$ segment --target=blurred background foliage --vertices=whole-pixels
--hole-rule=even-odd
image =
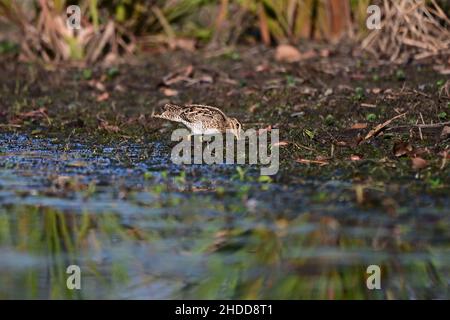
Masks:
[[[0,35],[0,40],[5,39],[5,34],[16,30],[21,43],[21,51],[27,60],[39,58],[45,61],[82,60],[93,62],[99,60],[109,60],[125,53],[133,53],[136,49],[149,50],[159,50],[166,47],[193,50],[197,47],[207,45],[214,48],[232,45],[240,42],[253,44],[263,42],[266,46],[287,42],[294,44],[303,39],[312,39],[336,42],[344,37],[358,39],[366,34],[367,7],[371,4],[383,4],[381,0],[374,1],[364,0],[80,0],[76,1],[62,0],[0,0]],[[67,5],[80,5],[82,30],[78,31],[69,30],[65,24]],[[439,1],[439,5],[448,13],[450,9],[448,1]]]

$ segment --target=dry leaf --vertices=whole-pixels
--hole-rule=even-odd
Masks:
[[[437,65],[433,67],[433,69],[443,75],[450,75],[450,68],[447,67],[443,65]]]
[[[408,142],[397,142],[394,144],[393,151],[393,152],[396,157],[401,157],[410,154],[413,150],[413,149],[412,145]]]
[[[320,166],[328,165],[329,163],[328,161],[322,160],[317,160],[301,159],[297,159],[296,162],[304,164],[318,164]]]
[[[204,75],[202,76],[197,80],[201,83],[213,83],[213,77],[209,75]]]
[[[189,80],[189,79],[193,73],[193,67],[194,66],[190,65],[177,71],[169,74],[162,79],[163,84],[167,86],[183,81]]]
[[[377,94],[381,93],[382,90],[379,88],[373,88],[372,91],[372,93]]]
[[[262,64],[258,65],[255,69],[256,72],[263,72],[269,70],[269,65],[267,64]]]
[[[415,157],[411,159],[412,163],[412,168],[415,170],[419,170],[424,168],[428,166],[428,162],[424,159],[420,157]]]
[[[96,101],[99,102],[105,101],[109,99],[109,93],[107,92],[105,92],[97,96]]]
[[[356,123],[352,125],[351,128],[352,129],[365,129],[367,127],[367,123]]]
[[[377,106],[376,104],[365,103],[361,103],[361,107],[374,108],[378,107]]]
[[[449,160],[450,158],[450,154],[448,150],[445,150],[440,153],[440,154],[442,157],[442,162],[440,168],[440,170],[443,170],[446,166],[448,158]]]
[[[317,56],[317,52],[313,50],[309,50],[303,53],[301,53],[301,60],[307,60],[313,58]]]
[[[294,47],[290,45],[280,45],[276,48],[275,59],[278,61],[287,62],[291,63],[300,61],[302,58],[302,56],[299,50]]]
[[[250,111],[248,112],[254,113],[254,112],[260,105],[258,103],[254,103],[256,104],[251,105],[248,110]]]
[[[114,89],[116,91],[121,92],[125,92],[126,90],[126,88],[120,84],[117,84]]]
[[[90,80],[88,83],[88,85],[100,91],[104,91],[106,90],[105,86],[102,82],[95,80]]]
[[[196,42],[194,39],[178,38],[176,39],[174,39],[171,44],[172,48],[173,49],[177,48],[188,51],[195,51]]]
[[[329,49],[322,49],[319,51],[319,55],[322,57],[329,57],[331,53]]]
[[[99,115],[97,115],[97,119],[99,123],[98,128],[101,129],[102,129],[108,132],[116,133],[120,130],[118,126],[109,124],[109,122],[99,117]]]
[[[102,129],[108,131],[106,132],[116,133],[120,131],[119,127],[115,125],[110,125],[106,122],[102,122],[99,126],[99,129]]]
[[[27,112],[21,113],[20,112],[17,116],[21,118],[40,118],[47,117],[47,109],[45,108],[39,108],[39,109]]]
[[[272,146],[279,146],[277,147],[284,146],[285,146],[289,144],[289,142],[287,141],[281,141],[277,143],[272,144],[274,145]]]
[[[449,150],[445,150],[441,152],[438,154],[444,158],[449,159],[450,159],[450,152]]]
[[[166,96],[170,97],[178,95],[178,91],[174,89],[167,88],[163,88],[162,91],[162,93]]]
[[[450,134],[450,126],[444,126],[443,130],[442,131],[440,136],[442,139],[447,138]]]

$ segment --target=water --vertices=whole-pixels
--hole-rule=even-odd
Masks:
[[[170,147],[161,142],[146,144],[119,143],[110,145],[89,145],[76,140],[36,139],[24,135],[2,134],[0,140],[0,298],[81,299],[142,299],[223,298],[320,299],[449,298],[449,197],[416,196],[406,187],[395,188],[395,194],[390,195],[390,189],[372,191],[379,199],[394,198],[400,205],[393,211],[388,204],[364,208],[355,204],[353,184],[348,181],[307,180],[301,184],[258,183],[256,168],[249,168],[244,179],[236,173],[236,166],[174,166],[169,159]],[[68,265],[78,265],[82,271],[81,290],[69,290],[66,285]],[[368,265],[378,265],[381,269],[381,290],[369,290],[366,285]]]

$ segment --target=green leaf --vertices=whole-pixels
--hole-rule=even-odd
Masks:
[[[92,77],[93,72],[92,71],[91,69],[84,69],[82,73],[83,78],[86,80],[90,80]]]
[[[270,183],[272,182],[272,178],[271,177],[266,175],[263,175],[258,178],[258,182],[263,183]]]
[[[371,122],[376,120],[377,119],[377,115],[373,113],[371,113],[367,115],[366,118],[367,121],[371,121]]]

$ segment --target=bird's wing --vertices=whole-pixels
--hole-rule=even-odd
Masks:
[[[205,122],[212,121],[217,122],[217,121],[221,122],[226,120],[226,116],[223,112],[216,108],[207,106],[199,105],[187,105],[180,114],[180,118],[187,122],[193,123],[198,122]]]
[[[190,105],[186,105],[185,107],[189,107],[196,108],[204,110],[207,110],[211,112],[212,113],[217,113],[221,115],[224,119],[227,119],[227,117],[224,113],[223,111],[222,111],[218,108],[210,106],[205,105],[191,104]]]

